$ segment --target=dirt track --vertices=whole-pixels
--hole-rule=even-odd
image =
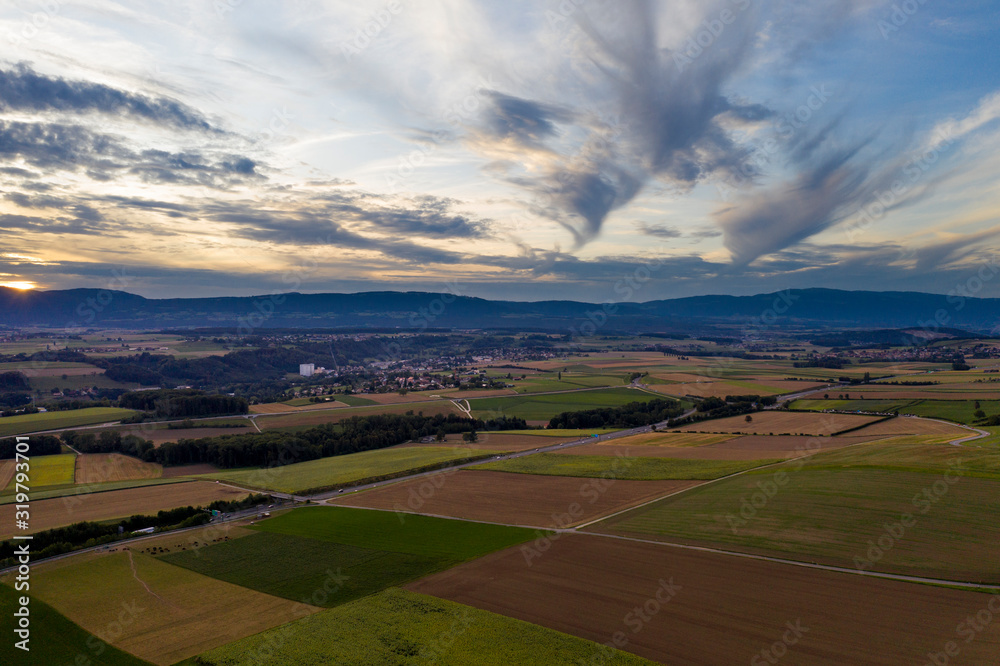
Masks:
[[[699,485],[699,481],[612,481],[566,477],[554,477],[486,471],[462,470],[382,487],[330,503],[380,509],[409,511],[476,520],[542,527],[566,527],[586,522],[676,491]],[[554,516],[567,516],[571,517],[557,522]]]
[[[526,563],[525,546],[512,548],[410,584],[407,588],[513,617],[602,643],[610,642],[618,631],[627,651],[668,664],[720,664],[775,663],[755,655],[788,637],[796,639],[780,662],[787,664],[923,664],[952,640],[962,656],[947,664],[1000,664],[1000,622],[994,621],[968,643],[956,631],[957,624],[992,604],[1000,612],[1000,597],[936,587],[815,570],[641,543],[580,535],[562,535]],[[799,636],[789,632],[789,624],[800,627]],[[655,599],[667,600],[672,580],[674,596],[662,604]]]

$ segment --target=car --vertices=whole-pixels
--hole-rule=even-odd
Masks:
[[[343,493],[345,491],[342,489],[340,489],[337,491],[339,495],[339,493]]]

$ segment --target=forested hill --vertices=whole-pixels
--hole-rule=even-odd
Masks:
[[[247,333],[262,328],[382,327],[424,330],[434,328],[523,328],[589,332],[599,325],[606,330],[655,331],[678,330],[698,324],[741,323],[771,327],[803,324],[850,328],[948,327],[987,332],[1000,324],[1000,299],[982,299],[911,292],[856,292],[822,289],[795,290],[751,296],[703,296],[635,303],[596,304],[570,301],[515,302],[419,292],[372,292],[353,294],[286,294],[251,297],[149,299],[125,292],[85,289],[54,291],[21,291],[0,287],[0,326],[159,328],[223,327]]]

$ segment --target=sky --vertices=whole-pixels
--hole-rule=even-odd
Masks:
[[[643,301],[706,294],[751,294],[810,287],[1000,296],[1000,7],[992,0],[772,0],[285,0],[165,0],[161,2],[13,0],[0,6],[0,285],[38,289],[105,288],[159,298],[304,292],[425,291],[513,300]]]

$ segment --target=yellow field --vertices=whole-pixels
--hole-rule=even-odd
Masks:
[[[687,432],[712,432],[775,435],[788,434],[793,435],[797,434],[819,436],[828,436],[847,429],[876,421],[879,417],[848,414],[814,413],[771,411],[751,413],[752,421],[747,423],[744,416],[739,416],[701,422],[685,426],[681,430]]]
[[[596,446],[646,446],[669,447],[695,447],[715,444],[732,439],[738,435],[728,434],[692,433],[694,432],[676,433],[653,432],[636,435],[629,437],[607,440],[595,443]]]
[[[30,461],[29,484],[32,490],[46,486],[74,484],[75,475],[75,462],[76,454],[62,454],[32,457]]]
[[[320,609],[247,589],[168,564],[149,556],[119,549],[115,552],[91,558],[75,558],[36,566],[32,578],[32,593],[102,640],[158,665],[172,664],[205,651],[307,615]]]
[[[76,484],[86,484],[143,479],[161,478],[163,471],[161,465],[144,462],[138,459],[120,454],[85,454],[76,457]]]

